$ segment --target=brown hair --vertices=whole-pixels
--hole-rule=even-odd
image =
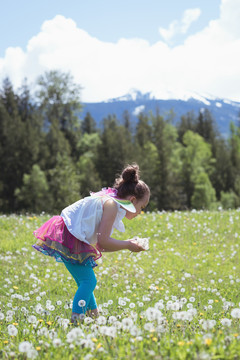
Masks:
[[[113,186],[118,192],[118,196],[123,199],[130,195],[135,196],[138,200],[143,198],[147,193],[150,194],[150,190],[147,184],[140,180],[140,175],[139,166],[135,163],[131,165],[127,165],[123,170],[120,176],[115,179],[115,182]]]

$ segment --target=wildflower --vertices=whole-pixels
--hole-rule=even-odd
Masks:
[[[208,346],[210,346],[212,342],[212,339],[210,338],[206,338],[205,340],[205,344]]]
[[[81,307],[85,307],[86,303],[86,301],[84,300],[79,300],[78,305]]]
[[[121,306],[125,306],[126,305],[126,301],[125,301],[120,298],[119,297],[118,304]]]
[[[34,359],[38,356],[38,353],[35,349],[31,348],[31,349],[27,351],[27,358]]]
[[[19,346],[19,352],[25,352],[29,351],[32,347],[32,344],[31,343],[27,341],[24,341],[20,343]]]
[[[17,328],[13,325],[8,325],[8,334],[11,336],[16,336],[18,332]]]
[[[226,318],[222,318],[224,319],[221,319],[221,323],[223,326],[227,326],[230,327],[231,325],[232,320]]]
[[[61,340],[62,339],[56,338],[55,339],[54,338],[52,342],[54,347],[58,347],[61,346],[62,343]]]
[[[117,320],[118,319],[114,316],[110,316],[108,320],[108,323],[111,324],[115,323]]]
[[[213,328],[216,324],[216,321],[214,320],[208,320],[210,319],[206,320],[202,319],[201,321],[200,319],[200,323],[201,323],[204,330],[208,330]]]
[[[182,346],[186,343],[183,341],[179,341],[178,344],[180,346]]]
[[[103,316],[99,316],[97,319],[98,326],[99,325],[106,325],[107,319]]]
[[[83,331],[79,328],[75,328],[71,330],[67,335],[67,342],[71,343],[76,340],[80,338],[84,335]]]
[[[36,316],[32,315],[31,314],[28,318],[28,322],[31,323],[36,323],[37,321],[37,320]]]
[[[130,318],[126,318],[122,320],[123,329],[130,329],[133,325],[133,320]]]
[[[231,316],[234,318],[240,318],[240,309],[236,308],[231,311]]]

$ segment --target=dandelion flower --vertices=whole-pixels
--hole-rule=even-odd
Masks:
[[[236,308],[231,311],[231,316],[234,318],[240,318],[240,309]]]
[[[25,352],[29,351],[32,347],[32,344],[31,343],[27,341],[24,341],[20,343],[19,346],[19,352]]]
[[[62,343],[61,340],[62,339],[56,338],[55,339],[54,338],[52,342],[54,347],[58,347],[61,346]]]
[[[78,305],[81,307],[85,307],[86,303],[86,301],[84,300],[79,300]]]

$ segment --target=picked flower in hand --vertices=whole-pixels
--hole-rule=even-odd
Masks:
[[[137,242],[137,244],[146,250],[149,250],[149,239],[147,238],[141,238],[137,236],[136,236],[132,239]]]

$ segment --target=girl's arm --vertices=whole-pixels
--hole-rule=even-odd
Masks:
[[[103,208],[103,212],[102,219],[99,226],[98,233],[98,244],[104,251],[109,252],[127,249],[131,251],[138,252],[144,250],[143,248],[130,240],[123,241],[112,238],[110,236],[113,224],[116,217],[118,211],[117,204],[113,200],[109,200],[104,203]]]

